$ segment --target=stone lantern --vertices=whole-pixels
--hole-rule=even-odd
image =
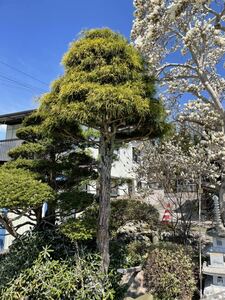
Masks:
[[[217,196],[213,196],[214,204],[214,211],[216,226],[206,232],[212,237],[212,244],[206,250],[206,254],[209,258],[209,265],[205,262],[202,270],[203,274],[207,275],[205,282],[204,295],[206,299],[225,299],[225,228],[222,222],[220,213],[219,200]]]

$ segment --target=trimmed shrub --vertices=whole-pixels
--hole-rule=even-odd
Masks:
[[[120,199],[116,200],[111,201],[111,211],[110,226],[111,232],[115,232],[120,227],[124,225],[128,222],[130,221],[135,222],[144,222],[148,224],[150,229],[156,229],[158,224],[159,218],[159,214],[156,208],[155,208],[151,205],[141,201],[132,199]]]
[[[151,205],[137,200],[129,199],[120,199],[111,201],[111,210],[110,223],[109,228],[111,237],[115,237],[117,234],[117,230],[128,222],[138,223],[139,222],[145,222],[148,226],[148,228],[153,230],[157,229],[158,222],[159,218],[159,214],[157,210]],[[98,204],[94,202],[94,204],[87,208],[84,212],[79,218],[75,219],[71,219],[64,223],[61,227],[61,232],[68,237],[73,240],[84,240],[91,239],[96,237],[97,231],[98,208]]]
[[[178,299],[180,300],[191,299],[196,288],[194,276],[193,271],[193,264],[191,258],[186,254],[182,248],[178,247],[177,250],[157,249],[150,252],[144,269],[146,287],[148,288],[148,291],[158,298],[162,300],[171,300]]]

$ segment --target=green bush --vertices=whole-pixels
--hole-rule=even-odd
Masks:
[[[191,298],[196,288],[194,276],[193,271],[193,264],[191,258],[187,255],[185,253],[183,249],[177,246],[177,250],[160,249],[156,249],[150,252],[144,269],[145,279],[145,284],[149,292],[151,292],[153,295],[162,300],[172,300],[177,299],[182,300]]]
[[[135,223],[142,221],[148,224],[149,228],[153,229],[157,229],[158,222],[159,218],[159,214],[157,210],[151,205],[137,200],[129,199],[121,199],[117,200],[111,200],[111,210],[110,223],[109,228],[111,237],[115,237],[117,232],[118,228],[124,225],[128,222],[131,221]],[[68,237],[73,240],[84,240],[91,239],[96,237],[97,231],[98,208],[98,204],[94,202],[94,204],[87,208],[83,214],[79,218],[75,219],[71,219],[64,223],[61,227],[61,232]]]
[[[110,228],[111,232],[115,232],[118,228],[124,225],[128,222],[130,221],[137,222],[141,221],[146,223],[148,224],[150,228],[155,229],[157,228],[159,218],[159,214],[156,208],[149,204],[142,202],[138,200],[130,199],[119,199],[117,200],[113,200],[111,203],[111,209]]]
[[[70,273],[63,271],[68,269],[68,264],[70,267],[79,250],[82,260],[86,260],[86,255],[84,259],[83,253],[89,253],[87,259],[92,258],[92,262],[96,267],[96,271],[100,279],[102,275],[98,273],[97,265],[99,266],[99,257],[94,253],[95,249],[93,241],[89,241],[79,242],[79,246],[76,242],[71,242],[71,240],[57,230],[49,230],[45,231],[35,231],[24,234],[20,239],[16,240],[10,248],[8,253],[0,256],[0,300],[2,295],[12,295],[7,299],[21,299],[11,296],[21,292],[18,288],[19,283],[26,290],[31,290],[32,286],[26,284],[28,283],[22,280],[29,278],[27,274],[32,274],[34,266],[39,260],[39,268],[44,275],[46,269],[50,275],[53,270],[61,270],[59,275],[57,272],[56,277],[51,279],[56,285],[57,281],[56,279],[63,273],[65,274],[61,276],[69,277]],[[121,251],[111,255],[119,260],[117,264],[112,264],[110,270],[109,277],[107,283],[111,282],[112,288],[109,289],[110,292],[115,290],[115,300],[123,299],[124,289],[119,285],[121,277],[121,275],[115,270],[121,266],[127,254],[124,251],[124,256],[121,257],[122,251]],[[49,253],[50,257],[43,264],[43,266],[40,265],[40,254],[46,246],[52,250]],[[53,290],[60,291],[62,285],[54,286],[53,284]],[[53,293],[51,289],[47,292],[47,286],[46,284],[44,294]],[[31,281],[36,283],[36,279],[32,277]],[[74,262],[72,267],[76,266]],[[46,298],[37,298],[41,300]],[[96,298],[100,300],[104,298]],[[17,285],[13,286],[15,282]],[[59,299],[56,296],[55,299]]]
[[[19,300],[17,299],[50,300],[60,299],[67,300],[71,299],[82,300],[101,300],[114,299],[114,291],[108,278],[100,272],[100,258],[96,255],[82,257],[76,256],[72,259],[62,260],[55,260],[51,259],[51,250],[45,248],[39,255],[31,267],[22,271],[18,277],[7,284],[1,295],[1,300]]]
[[[72,256],[76,253],[76,249],[75,244],[63,235],[57,230],[47,230],[45,231],[38,231],[28,232],[18,239],[10,246],[9,252],[5,254],[0,256],[0,290],[6,286],[8,282],[16,278],[22,271],[31,267],[44,247],[49,247],[54,250],[51,254],[52,258],[56,260],[60,259],[64,259],[68,257]]]

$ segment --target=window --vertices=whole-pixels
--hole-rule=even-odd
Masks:
[[[117,186],[112,186],[111,189],[110,196],[113,197],[117,197],[118,195],[118,186],[116,185]]]
[[[216,242],[217,246],[222,247],[222,240],[217,239]]]
[[[219,284],[223,284],[223,277],[219,277],[221,276],[217,277],[217,283]]]
[[[190,180],[177,180],[177,192],[196,192],[197,188],[195,183]]]
[[[132,147],[132,156],[133,162],[139,162],[140,156],[140,150],[136,149],[138,148]]]
[[[137,190],[141,190],[142,188],[142,183],[143,182],[139,181],[137,183]]]

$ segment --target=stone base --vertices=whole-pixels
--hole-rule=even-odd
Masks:
[[[125,297],[126,300],[130,298],[128,297],[133,297],[133,299],[136,299],[138,297],[146,294],[147,290],[144,285],[144,273],[140,265],[137,267],[126,269],[118,269],[117,271],[122,274],[123,274],[121,281],[122,286],[123,285],[126,284],[128,287]],[[148,300],[148,298],[145,299]]]
[[[152,295],[148,294],[144,294],[146,295],[143,295],[137,298],[132,298],[128,297],[123,300],[135,300],[133,299],[138,300],[154,300]]]

